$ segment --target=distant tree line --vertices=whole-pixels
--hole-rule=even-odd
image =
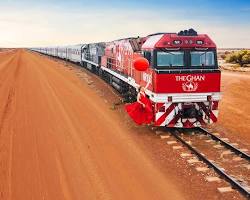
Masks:
[[[225,52],[225,56],[224,54],[222,58],[225,59],[226,62],[231,63],[236,63],[240,65],[241,67],[245,67],[249,66],[250,62],[250,50],[240,50],[242,51],[237,51],[229,53],[230,52]]]

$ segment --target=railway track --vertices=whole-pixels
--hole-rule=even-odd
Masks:
[[[193,134],[186,134],[179,130],[171,131],[171,134],[194,154],[198,157],[199,160],[205,163],[208,167],[213,169],[220,177],[226,181],[231,184],[232,188],[236,189],[249,199],[250,197],[250,169],[244,166],[250,166],[250,156],[243,150],[236,148],[237,144],[230,143],[224,139],[221,138],[216,135],[211,133],[205,129],[199,128],[194,130]],[[211,147],[210,149],[207,147]]]

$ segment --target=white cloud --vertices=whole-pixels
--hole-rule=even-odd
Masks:
[[[183,29],[192,27],[203,33],[207,33],[216,42],[218,47],[250,47],[250,28],[242,25],[228,24],[223,24],[222,22],[206,21],[202,21],[190,19],[180,19],[173,12],[168,14],[157,13],[152,11],[142,10],[106,10],[104,11],[100,9],[67,11],[63,10],[46,10],[41,11],[37,9],[23,9],[21,10],[4,8],[0,14],[0,46],[20,47],[27,46],[36,46],[59,45],[104,41],[108,41],[124,37],[135,36],[143,36],[151,33],[164,31],[175,32]]]

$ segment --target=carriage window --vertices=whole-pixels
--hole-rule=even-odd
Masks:
[[[184,52],[182,51],[177,51],[167,52],[159,51],[161,52],[157,52],[157,66],[160,67],[172,67],[174,66],[179,67],[184,66]]]
[[[197,67],[208,66],[214,66],[215,64],[215,59],[214,52],[212,51],[193,51],[189,54],[191,54],[191,66]]]

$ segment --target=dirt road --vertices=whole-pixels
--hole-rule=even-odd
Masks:
[[[250,73],[239,73],[235,72],[223,71],[222,74],[222,99],[219,105],[219,118],[218,123],[214,125],[220,131],[224,131],[229,136],[231,136],[248,145],[250,144],[250,113],[249,115],[250,107]]]
[[[68,199],[72,200],[113,199],[117,200],[126,199],[151,199],[165,199],[184,199],[183,195],[167,176],[159,171],[147,157],[132,138],[128,130],[122,129],[117,122],[116,117],[101,98],[89,87],[85,85],[72,73],[60,64],[38,55],[24,50],[17,50],[0,54],[0,179],[0,199],[9,200],[53,200]]]

